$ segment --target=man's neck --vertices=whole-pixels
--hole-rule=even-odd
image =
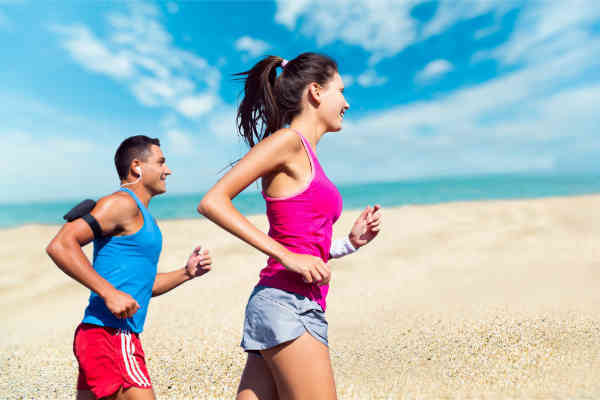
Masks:
[[[150,201],[153,196],[149,192],[149,191],[139,184],[137,184],[127,188],[131,190],[144,205],[144,206],[148,208],[149,204]]]

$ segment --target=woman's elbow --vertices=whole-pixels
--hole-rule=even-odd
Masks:
[[[202,199],[198,205],[197,210],[198,212],[206,217],[208,217],[212,209],[212,198],[213,197],[208,194],[207,193]]]

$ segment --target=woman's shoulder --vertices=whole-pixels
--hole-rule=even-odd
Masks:
[[[292,129],[288,128],[281,128],[270,135],[266,138],[260,142],[264,145],[268,145],[283,150],[283,149],[291,151],[299,151],[303,149],[303,145],[300,136],[297,132]]]

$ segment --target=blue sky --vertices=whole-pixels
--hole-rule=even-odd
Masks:
[[[247,151],[235,133],[234,118],[241,84],[232,80],[231,74],[248,69],[264,55],[271,54],[291,59],[303,51],[325,52],[337,60],[346,84],[346,95],[351,106],[341,132],[327,135],[319,145],[319,156],[329,176],[337,183],[399,180],[441,176],[498,173],[600,173],[600,120],[597,103],[600,98],[600,6],[591,0],[570,2],[544,1],[447,0],[431,1],[279,0],[272,2],[138,1],[38,1],[0,0],[0,105],[0,135],[5,153],[0,164],[8,173],[0,203],[102,195],[119,187],[112,160],[116,147],[125,137],[141,133],[160,138],[169,164],[174,171],[167,185],[172,193],[204,191],[219,178],[218,171]]]

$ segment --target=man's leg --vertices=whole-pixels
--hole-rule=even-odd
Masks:
[[[127,389],[120,388],[120,389],[115,395],[117,396],[107,399],[110,400],[155,400],[155,396],[152,388],[146,388],[144,389],[136,387],[131,387]]]
[[[111,395],[102,398],[102,400],[155,400],[155,396],[152,389],[143,389],[135,387],[131,387],[125,390],[121,387],[117,392]],[[85,390],[78,390],[76,400],[97,400],[97,398],[91,391]]]
[[[96,400],[96,397],[91,391],[87,390],[79,390],[77,391],[76,400]]]

